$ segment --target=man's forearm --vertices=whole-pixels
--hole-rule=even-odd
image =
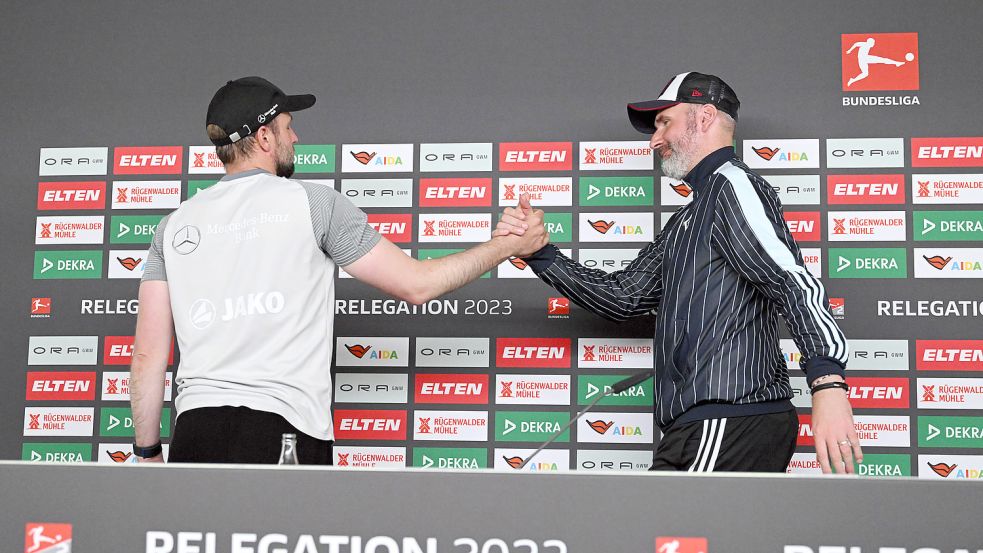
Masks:
[[[136,443],[141,446],[152,446],[160,440],[160,426],[165,384],[166,364],[166,359],[150,359],[148,355],[134,352],[130,375],[130,396]]]
[[[510,257],[515,248],[508,238],[494,238],[489,241],[478,245],[465,251],[440,258],[425,261],[427,286],[426,301],[457,289],[478,278]]]

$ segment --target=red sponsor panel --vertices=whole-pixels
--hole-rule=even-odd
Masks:
[[[480,374],[417,374],[415,380],[415,402],[433,404],[488,404],[488,375]]]
[[[912,167],[976,167],[983,166],[983,137],[920,138],[912,137],[911,143]]]
[[[149,175],[172,174],[182,174],[182,146],[149,146],[147,147],[115,147],[114,152],[114,174],[144,174]]]
[[[814,438],[811,426],[811,415],[799,413],[798,415],[799,423],[799,427],[797,439],[797,446],[815,446]]]
[[[821,237],[820,212],[785,212],[784,216],[793,237],[798,242],[804,242],[819,241]]]
[[[412,214],[368,214],[368,224],[374,228],[382,235],[394,243],[403,243],[412,241]]]
[[[504,171],[567,171],[572,169],[572,161],[573,155],[571,142],[518,142],[510,143],[506,142],[499,145],[499,170]]]
[[[37,204],[37,210],[98,210],[105,209],[106,201],[105,196],[107,183],[99,181],[86,181],[84,182],[39,182]]]
[[[405,440],[407,436],[407,411],[403,410],[334,410],[334,431],[336,439],[369,440]]]
[[[419,205],[424,207],[492,206],[492,178],[421,178]]]
[[[96,387],[96,377],[95,372],[76,372],[32,371],[27,373],[26,394],[26,400],[33,401],[76,400],[90,401],[95,399]]]
[[[104,348],[103,365],[130,365],[133,351],[134,336],[105,336]],[[168,365],[172,365],[174,361],[174,343],[172,339],[170,352],[168,361]]]
[[[829,204],[838,205],[904,204],[906,200],[905,189],[905,177],[901,174],[877,174],[873,175],[827,175],[827,196]]]
[[[919,90],[919,57],[917,33],[865,33],[863,34],[841,34],[841,59],[842,63],[841,82],[843,91],[851,92],[860,91]]]
[[[569,368],[571,361],[571,340],[567,338],[497,338],[496,343],[496,362],[498,367],[533,368]]]
[[[916,370],[971,371],[983,371],[983,340],[916,340]]]
[[[908,378],[886,378],[850,377],[847,381],[850,387],[849,400],[853,408],[909,408],[909,393],[910,383]]]

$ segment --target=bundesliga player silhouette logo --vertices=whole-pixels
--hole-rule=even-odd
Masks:
[[[843,91],[851,92],[862,91],[919,90],[919,65],[917,33],[876,33],[874,34],[841,34],[842,81]]]

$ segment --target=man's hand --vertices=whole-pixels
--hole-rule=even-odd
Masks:
[[[812,417],[811,421],[817,457],[823,473],[855,473],[854,460],[858,463],[863,461],[862,451],[854,425],[852,410],[847,394],[841,389],[833,388],[819,391],[812,398]]]
[[[549,235],[545,228],[543,211],[532,208],[528,193],[522,193],[518,205],[515,209],[510,207],[505,209],[501,218],[492,234],[494,238],[503,237],[515,243],[513,253],[517,257],[528,256],[545,246],[549,241]]]

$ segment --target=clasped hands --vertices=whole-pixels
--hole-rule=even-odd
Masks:
[[[493,239],[508,240],[512,257],[522,257],[530,255],[545,246],[549,241],[550,237],[545,227],[543,210],[532,208],[528,193],[522,193],[517,207],[509,207],[504,210],[500,219],[492,233]]]

